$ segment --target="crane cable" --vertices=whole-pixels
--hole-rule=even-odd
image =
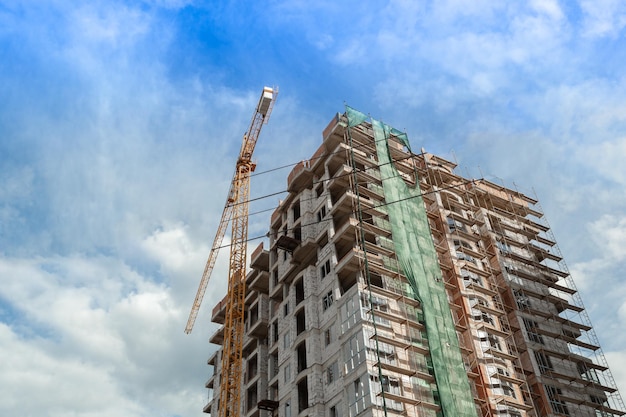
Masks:
[[[481,181],[485,178],[481,178],[470,180],[458,184],[440,188],[439,189],[421,193],[417,195],[412,196],[389,202],[382,203],[362,210],[363,212],[372,211],[378,208],[409,200],[415,198],[417,198],[447,190],[457,189],[468,184],[474,184],[478,181]],[[315,225],[321,222],[329,221],[334,219],[330,218],[328,219],[324,219],[315,222],[297,225],[301,228]],[[248,242],[269,237],[269,231],[268,233],[250,238],[249,238],[244,242]],[[283,229],[279,232],[283,233],[295,230],[298,228],[296,226],[291,228]],[[220,249],[230,247],[230,244],[228,244],[213,248],[216,249]],[[343,218],[355,213],[351,212],[350,214],[346,214]]]

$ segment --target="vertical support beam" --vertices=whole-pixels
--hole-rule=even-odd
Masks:
[[[243,371],[242,360],[243,340],[245,335],[244,328],[245,300],[246,288],[245,289],[249,199],[250,187],[250,174],[254,169],[254,164],[249,161],[239,161],[234,182],[232,230],[233,239],[231,243],[227,301],[225,322],[224,326],[225,332],[223,350],[222,368],[220,374],[220,390],[219,417],[231,417],[239,415],[241,404],[241,385]]]

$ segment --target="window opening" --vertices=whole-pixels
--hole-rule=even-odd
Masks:
[[[301,216],[300,201],[296,201],[298,202],[295,202],[293,206],[292,205],[293,219],[294,221],[298,220]]]
[[[299,382],[297,386],[298,396],[298,408],[300,413],[308,408],[308,387],[307,378],[305,377]]]
[[[307,367],[306,343],[306,342],[306,341],[301,342],[296,349],[297,357],[297,371],[298,373],[306,369]]]
[[[296,313],[296,334],[298,335],[305,331],[306,323],[305,309],[303,307],[301,310]]]
[[[327,294],[323,296],[322,300],[323,310],[326,311],[333,303],[333,294],[332,290],[327,293]]]
[[[541,374],[551,371],[554,369],[551,361],[549,357],[545,353],[537,351],[535,351],[534,354]]]
[[[562,395],[562,389],[558,388],[548,385],[546,385],[546,390],[550,404],[552,408],[555,413],[561,414],[569,416],[569,411],[567,407],[565,402],[560,399],[559,396]]]
[[[330,272],[331,268],[330,259],[329,259],[325,261],[325,262],[320,268],[320,278],[322,279],[326,277]]]
[[[301,279],[297,281],[295,285],[295,289],[296,305],[300,304],[304,299],[305,297],[304,286],[303,279]]]
[[[529,340],[543,345],[544,341],[542,335],[537,332],[539,326],[536,321],[525,318],[523,318],[524,325],[528,336]]]

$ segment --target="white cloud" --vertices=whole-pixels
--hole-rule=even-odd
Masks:
[[[622,187],[626,184],[626,165],[622,163],[626,158],[626,137],[617,137],[615,138],[610,138],[594,146],[590,146],[585,149],[578,152],[580,158],[584,158],[584,161],[589,168],[599,174],[607,180],[613,182]],[[619,119],[608,122],[618,122]]]
[[[626,253],[624,250],[626,243],[626,218],[621,216],[609,215],[605,215],[589,225],[590,234],[595,243],[599,248],[602,254],[612,262],[619,262],[626,259]]]
[[[34,260],[0,259],[0,275],[12,278],[1,289],[0,298],[11,303],[10,326],[3,324],[0,330],[4,355],[2,378],[8,379],[2,385],[9,387],[14,395],[4,396],[0,404],[0,413],[10,414],[18,400],[21,415],[35,415],[45,406],[51,416],[72,414],[102,416],[124,415],[143,416],[160,409],[155,415],[171,415],[185,410],[190,414],[202,406],[202,392],[188,393],[187,384],[193,380],[199,388],[208,373],[196,359],[206,356],[206,346],[196,337],[185,338],[183,334],[185,314],[173,298],[171,289],[138,274],[119,261],[103,257],[91,258],[57,258]],[[32,390],[38,391],[38,402],[27,401]],[[206,337],[208,328],[201,324],[199,329]]]
[[[557,21],[563,19],[563,13],[561,9],[557,0],[532,0],[530,3],[532,8],[538,12],[542,13],[550,17],[551,20]]]
[[[626,25],[626,4],[619,0],[581,0],[580,5],[582,9],[584,18],[584,25],[583,32],[586,36],[593,37],[602,37],[607,36],[614,37],[618,35]]]
[[[48,351],[46,342],[34,339],[22,339],[3,323],[0,323],[0,351],[4,359],[0,365],[0,383],[3,387],[3,394],[0,398],[0,413],[10,415],[16,412],[25,417],[41,415],[43,409],[49,417],[59,417],[71,414],[97,417],[130,416],[141,416],[142,407],[133,399],[124,397],[115,380],[106,369],[99,364],[86,360],[82,357],[61,356],[54,350]],[[35,394],[38,401],[32,400]]]
[[[626,352],[622,351],[608,351],[610,352],[605,352],[605,356],[616,384],[619,390],[620,394],[624,395],[626,392]]]

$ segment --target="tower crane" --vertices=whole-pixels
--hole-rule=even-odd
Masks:
[[[238,417],[241,404],[242,356],[244,332],[245,288],[250,184],[250,175],[257,167],[252,161],[252,155],[263,124],[267,123],[272,110],[277,92],[276,88],[264,87],[249,128],[244,135],[229,193],[217,231],[184,332],[189,334],[192,330],[224,237],[228,224],[232,222],[232,238],[230,247],[229,270],[224,327],[224,337],[221,372],[220,374],[219,417]]]

